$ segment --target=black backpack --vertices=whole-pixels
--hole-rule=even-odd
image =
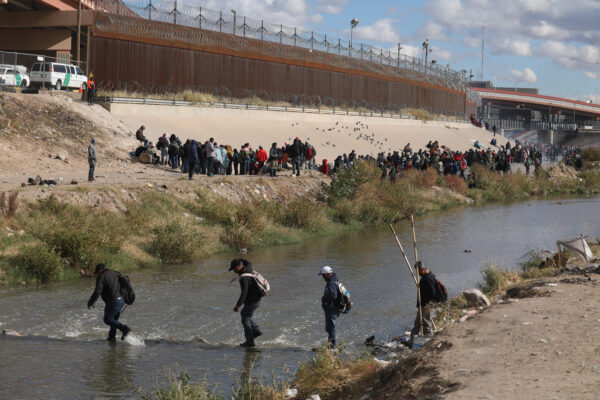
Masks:
[[[123,275],[119,272],[115,271],[118,277],[119,281],[120,289],[120,293],[124,300],[125,304],[130,305],[134,304],[135,298],[135,293],[132,287],[128,275]]]
[[[436,286],[436,290],[435,301],[444,303],[448,301],[448,294],[446,289],[444,285],[436,278],[435,277]]]

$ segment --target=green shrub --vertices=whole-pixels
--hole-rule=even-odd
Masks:
[[[329,185],[324,184],[323,188],[331,205],[343,199],[353,199],[356,195],[358,191],[365,182],[378,179],[380,172],[376,166],[361,160],[357,160],[353,168],[338,171],[333,177]]]
[[[353,200],[343,199],[338,201],[333,208],[333,214],[332,216],[333,220],[345,224],[350,224],[354,220],[355,214],[355,205]]]
[[[482,270],[483,279],[483,283],[479,284],[480,289],[487,294],[494,294],[505,288],[511,281],[515,276],[515,274],[492,263],[488,262]]]
[[[228,226],[222,234],[220,239],[224,243],[235,250],[246,249],[250,248],[252,245],[253,234],[251,230],[245,225],[237,222]]]
[[[200,235],[187,226],[177,221],[173,221],[163,226],[157,226],[152,231],[152,235],[153,239],[149,247],[149,252],[166,264],[185,263],[191,262],[195,260],[198,253],[198,243],[201,239]]]
[[[49,246],[55,249],[58,255],[67,261],[68,266],[73,269],[90,273],[96,264],[102,262],[102,246],[94,240],[94,236],[84,230],[62,229],[51,234],[46,241]]]
[[[600,146],[594,146],[596,147],[592,147],[584,148],[581,156],[584,161],[600,161]]]
[[[174,376],[169,376],[169,386],[166,388],[161,388],[157,389],[153,392],[147,393],[141,393],[142,400],[221,400],[224,398],[216,394],[208,388],[206,383],[198,384],[191,383],[191,378],[186,372],[176,377]]]
[[[34,279],[39,282],[44,283],[50,282],[54,280],[62,266],[62,260],[54,251],[44,244],[25,247],[19,253],[12,261],[13,268],[17,270],[17,273],[22,272],[29,279]]]
[[[298,198],[287,205],[287,207],[280,223],[285,226],[297,228],[301,229],[314,230],[321,224],[323,216],[320,205],[304,198]]]

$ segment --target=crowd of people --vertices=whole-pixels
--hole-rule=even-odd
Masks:
[[[291,170],[293,175],[300,176],[302,170],[317,170],[326,175],[334,174],[350,167],[359,159],[377,163],[382,172],[382,178],[389,178],[393,183],[406,170],[415,169],[423,171],[433,167],[441,175],[459,175],[467,180],[471,166],[478,164],[506,174],[511,173],[511,166],[516,163],[523,165],[527,174],[531,173],[531,167],[537,170],[545,160],[551,162],[564,159],[567,164],[578,168],[582,168],[581,149],[570,146],[542,145],[531,143],[522,143],[517,139],[513,143],[509,140],[504,144],[499,144],[495,136],[487,146],[476,141],[471,149],[464,152],[455,150],[436,141],[430,141],[423,149],[413,150],[409,142],[402,150],[385,153],[381,151],[375,159],[369,155],[359,155],[353,150],[348,154],[338,155],[331,164],[326,158],[320,163],[316,162],[317,150],[313,145],[296,137],[291,144],[286,142],[281,146],[274,142],[268,150],[259,145],[256,150],[247,142],[238,149],[226,144],[219,144],[212,138],[203,143],[188,139],[184,142],[174,134],[164,134],[155,142],[149,141],[144,135],[145,127],[141,126],[136,133],[136,137],[140,142],[140,146],[131,154],[139,157],[142,162],[157,164],[180,170],[192,179],[194,174],[215,175],[268,175],[275,177],[280,170]]]
[[[292,143],[285,142],[281,147],[275,141],[268,150],[260,146],[255,150],[250,143],[243,144],[239,149],[227,144],[218,144],[213,137],[204,143],[189,139],[184,142],[173,133],[169,136],[165,133],[155,142],[149,141],[144,134],[145,126],[141,126],[136,133],[136,138],[140,141],[140,145],[132,154],[139,158],[142,162],[167,166],[173,169],[178,169],[189,175],[189,180],[193,179],[193,174],[201,174],[209,176],[220,175],[251,175],[268,174],[274,178],[281,169],[291,169],[293,175],[300,176],[302,169],[315,169],[316,165],[315,159],[317,152],[313,145],[307,141],[303,142],[297,136]]]

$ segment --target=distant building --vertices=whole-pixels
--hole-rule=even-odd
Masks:
[[[507,87],[494,87],[492,81],[472,81],[470,86],[474,88],[493,89],[508,91],[518,92],[530,94],[539,94],[539,88],[529,88]]]

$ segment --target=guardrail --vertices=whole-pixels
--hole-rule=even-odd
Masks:
[[[409,119],[418,120],[416,116],[410,114],[399,114],[387,112],[375,112],[371,111],[367,112],[362,111],[341,110],[322,108],[315,108],[284,106],[263,106],[250,104],[219,102],[194,102],[175,100],[154,99],[146,98],[134,98],[99,96],[94,100],[98,103],[128,104],[151,105],[188,106],[198,106],[216,108],[250,110],[257,110],[277,112],[307,113],[318,114],[345,115],[351,116],[370,117],[394,119]],[[434,117],[433,121],[461,123],[466,123],[471,124],[469,120],[462,118],[446,118]]]

